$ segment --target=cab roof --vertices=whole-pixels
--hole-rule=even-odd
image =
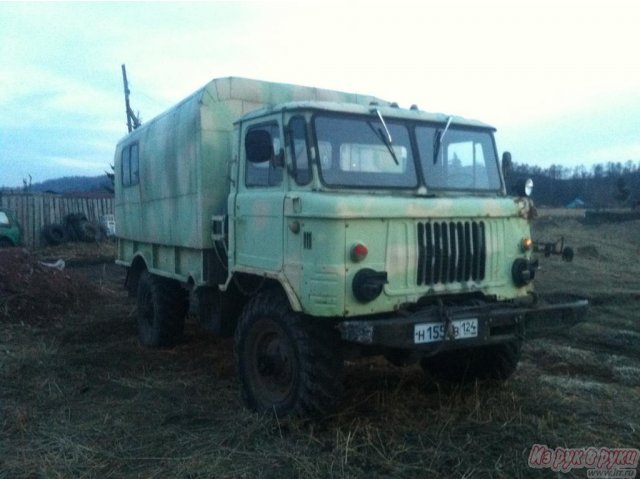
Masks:
[[[280,113],[288,111],[305,110],[320,111],[330,113],[361,115],[370,115],[375,114],[375,108],[379,111],[385,119],[400,119],[439,124],[446,124],[451,117],[451,125],[454,125],[495,130],[493,126],[477,120],[441,113],[426,112],[415,108],[408,109],[399,107],[394,104],[380,103],[373,103],[369,105],[350,103],[318,101],[295,101],[278,104],[270,107],[264,107],[248,113],[239,118],[235,123],[245,122],[275,113]]]

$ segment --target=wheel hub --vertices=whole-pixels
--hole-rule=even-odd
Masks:
[[[259,380],[268,396],[275,401],[281,400],[288,395],[292,387],[294,380],[293,351],[286,338],[283,338],[284,333],[272,331],[264,335],[258,340],[256,347],[256,371]]]

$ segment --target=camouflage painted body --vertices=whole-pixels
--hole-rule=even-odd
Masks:
[[[294,100],[318,100],[368,103],[376,98],[312,88],[264,82],[239,78],[225,78],[214,80],[174,107],[133,132],[118,143],[114,161],[116,175],[115,188],[116,197],[115,212],[119,245],[118,262],[129,267],[136,256],[141,256],[151,271],[185,281],[190,278],[197,284],[206,283],[203,265],[207,260],[205,253],[214,247],[211,235],[211,220],[213,216],[226,215],[230,186],[230,161],[237,156],[237,136],[234,132],[234,122],[244,114],[271,105]],[[138,145],[140,183],[123,187],[123,150],[131,145]]]
[[[213,81],[169,111],[130,134],[119,143],[116,152],[116,223],[119,240],[118,263],[129,267],[140,257],[151,272],[201,286],[218,284],[223,291],[236,271],[274,279],[282,285],[294,310],[321,317],[348,317],[394,311],[427,295],[480,292],[499,301],[526,296],[533,286],[517,287],[511,278],[514,259],[531,257],[521,249],[522,238],[529,238],[529,200],[506,198],[502,181],[498,191],[475,193],[441,193],[436,197],[423,186],[404,190],[333,188],[320,181],[319,152],[311,148],[311,182],[300,187],[284,169],[283,183],[275,188],[250,188],[245,185],[246,154],[243,141],[248,128],[270,122],[286,125],[296,115],[309,121],[317,111],[346,116],[372,115],[370,101],[378,101],[380,114],[389,121],[396,119],[445,126],[450,116],[396,108],[379,99],[353,94],[234,78]],[[447,242],[471,253],[476,247],[462,245],[470,238],[482,238],[483,254],[465,266],[458,260],[428,259],[430,266],[440,262],[437,272],[424,272],[426,250],[424,234],[432,229]],[[355,298],[351,287],[356,273],[364,268],[388,273],[382,294],[368,303]],[[123,187],[123,152],[135,144],[139,150],[139,181]],[[225,238],[229,269],[220,269],[214,238]],[[460,127],[479,129],[491,135],[491,126],[453,116],[451,123]],[[349,252],[356,243],[365,243],[369,253],[363,261],[353,261]],[[212,220],[227,217],[228,235],[212,235]],[[284,148],[286,166],[290,170],[292,161],[288,148]]]

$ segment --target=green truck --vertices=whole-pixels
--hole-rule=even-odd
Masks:
[[[22,232],[21,227],[15,215],[11,210],[0,208],[0,248],[13,247],[22,245]]]
[[[127,268],[126,288],[137,300],[137,324],[140,343],[152,347],[171,347],[180,339],[188,312],[195,313],[206,328],[223,336],[234,336],[235,358],[242,396],[247,406],[257,411],[316,416],[334,412],[341,394],[343,360],[354,355],[382,355],[395,364],[418,362],[433,379],[458,382],[486,378],[505,379],[515,371],[523,339],[580,322],[588,306],[585,300],[560,297],[541,299],[533,291],[537,262],[532,256],[530,221],[535,213],[528,182],[521,184],[516,196],[507,196],[503,170],[511,161],[507,151],[499,163],[491,125],[464,118],[424,112],[414,105],[407,109],[372,96],[232,77],[214,80],[160,116],[132,131],[118,143],[115,154],[115,212],[118,242],[117,263]]]

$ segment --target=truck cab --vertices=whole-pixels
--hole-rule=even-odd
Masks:
[[[508,300],[530,296],[535,269],[530,248],[529,220],[534,207],[529,197],[507,198],[493,136],[494,128],[479,122],[387,106],[349,106],[316,102],[299,102],[249,114],[237,123],[240,138],[238,164],[232,166],[234,190],[229,198],[230,234],[236,247],[229,261],[232,270],[249,274],[259,272],[284,284],[294,310],[318,317],[348,317],[391,312],[442,294]]]

